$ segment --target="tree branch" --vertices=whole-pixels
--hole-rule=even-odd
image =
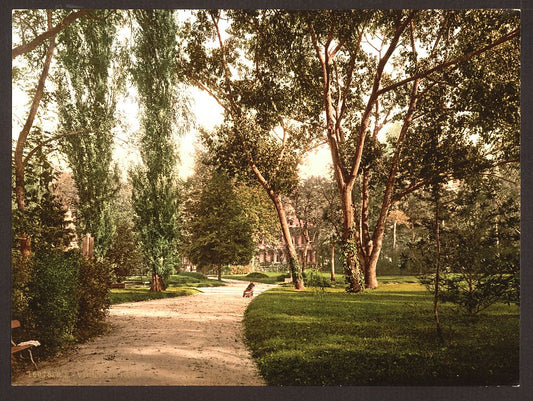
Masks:
[[[375,75],[371,94],[361,120],[361,125],[359,131],[359,137],[357,142],[355,154],[352,165],[350,176],[352,181],[356,178],[359,169],[366,133],[369,123],[369,119],[374,103],[380,94],[379,87],[384,68],[390,57],[395,50],[401,36],[414,15],[414,10],[410,10],[406,19],[400,23],[402,12],[398,10],[398,25],[390,44],[385,54],[379,63]]]
[[[12,60],[18,56],[31,51],[46,40],[52,38],[59,32],[65,28],[76,20],[89,14],[94,10],[81,10],[70,14],[66,17],[57,25],[38,36],[28,43],[17,47],[12,50]]]
[[[229,113],[230,111],[222,102],[220,99],[213,91],[198,80],[192,77],[188,78],[196,84],[199,88],[207,92],[224,110]]]
[[[48,144],[64,137],[65,137],[82,133],[86,133],[95,132],[97,131],[89,130],[75,130],[66,133],[60,134],[50,138],[45,141],[42,142],[30,151],[23,160],[23,165],[26,166],[30,158],[40,149]]]
[[[520,32],[518,28],[496,40],[490,44],[479,49],[439,65],[390,85],[377,91],[377,95],[380,95],[412,81],[424,78],[436,71],[440,71],[448,67],[455,66],[460,63],[468,60],[489,50],[518,36]]]
[[[19,134],[16,145],[14,156],[14,162],[16,182],[15,187],[17,206],[20,211],[26,210],[25,197],[25,176],[23,160],[23,153],[27,138],[32,126],[43,95],[45,83],[47,78],[51,62],[55,48],[55,34],[49,38],[49,46],[47,50],[43,68],[38,83],[35,94],[33,98],[28,117],[23,128]],[[48,27],[51,28],[52,14],[52,10],[47,10]]]

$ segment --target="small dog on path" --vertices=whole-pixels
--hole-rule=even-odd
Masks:
[[[244,291],[243,293],[243,297],[253,297],[253,289],[255,286],[256,285],[252,282],[250,282],[250,283]]]

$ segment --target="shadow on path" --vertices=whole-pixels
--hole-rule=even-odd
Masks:
[[[243,342],[242,318],[250,298],[243,298],[242,293],[248,282],[224,279],[228,284],[224,287],[211,287],[199,288],[202,292],[196,295],[158,300],[112,305],[107,321],[112,326],[109,332],[77,347],[69,356],[39,364],[39,370],[21,375],[13,379],[12,385],[203,385],[257,386],[265,385]],[[275,286],[256,282],[254,296]]]

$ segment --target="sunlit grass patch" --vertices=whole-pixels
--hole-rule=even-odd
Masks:
[[[249,306],[245,315],[246,341],[265,379],[272,385],[480,385],[513,384],[518,383],[519,307],[500,304],[495,305],[479,316],[472,318],[459,314],[451,304],[440,305],[440,316],[446,342],[442,344],[436,335],[432,312],[432,297],[421,285],[414,283],[381,285],[378,289],[359,294],[348,294],[338,288],[328,288],[319,294],[312,289],[297,291],[287,287],[279,288],[260,294]]]
[[[136,302],[175,297],[191,295],[197,293],[198,290],[191,288],[177,288],[169,287],[166,291],[156,292],[150,291],[149,288],[139,288],[117,289],[110,289],[110,296],[111,304],[116,304],[130,302]]]

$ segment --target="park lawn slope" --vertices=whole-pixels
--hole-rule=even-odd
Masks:
[[[254,272],[246,274],[241,274],[223,275],[222,278],[236,280],[257,282],[267,284],[273,284],[280,283],[284,282],[285,277],[288,277],[288,274],[281,272]]]
[[[139,284],[127,284],[125,289],[110,289],[110,304],[116,304],[130,302],[136,302],[190,295],[196,294],[200,291],[196,288],[203,287],[225,286],[223,282],[207,279],[207,277],[200,273],[186,273],[171,275],[167,281],[169,287],[164,291],[158,292],[150,291],[148,285],[142,283],[144,278],[139,276],[128,277],[129,282],[135,282]]]
[[[175,297],[191,295],[198,293],[198,290],[191,288],[175,288],[169,287],[167,290],[159,292],[150,291],[149,288],[137,288],[115,289],[110,290],[110,301],[111,305],[129,302],[136,302]]]
[[[495,305],[479,316],[465,317],[448,304],[440,305],[440,318],[446,343],[442,344],[437,338],[432,313],[432,296],[419,284],[383,284],[379,289],[356,295],[346,293],[341,289],[329,289],[325,292],[314,289],[299,292],[287,287],[270,290],[258,296],[249,306],[245,314],[245,339],[263,376],[269,385],[502,385],[517,384],[519,373],[519,307],[500,304]]]

